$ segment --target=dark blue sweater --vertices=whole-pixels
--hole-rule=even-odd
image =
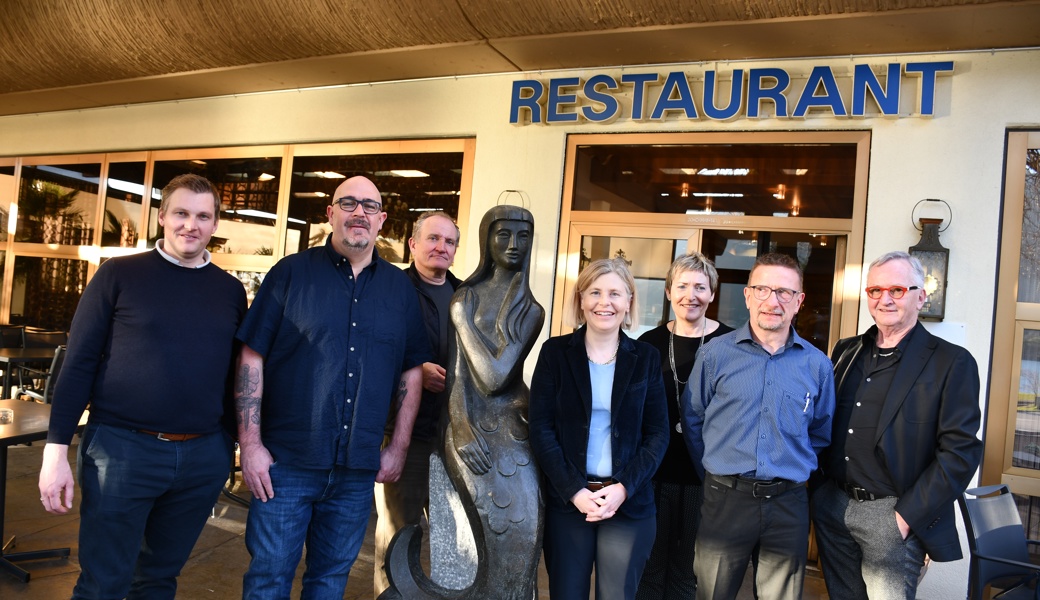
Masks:
[[[220,429],[234,353],[234,335],[247,306],[242,283],[213,264],[197,269],[177,266],[155,251],[111,259],[102,264],[84,292],[73,320],[66,359],[56,385],[47,442],[69,444],[84,408],[90,403],[90,421],[121,427],[173,433],[210,433]]]

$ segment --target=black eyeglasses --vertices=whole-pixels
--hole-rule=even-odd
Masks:
[[[768,299],[771,294],[775,293],[778,301],[782,303],[788,303],[800,292],[784,288],[773,288],[762,285],[750,285],[746,287],[751,289],[755,298],[760,301],[764,301]]]
[[[360,200],[350,196],[346,196],[335,200],[334,204],[338,205],[340,209],[348,213],[353,213],[360,203],[365,214],[376,214],[381,212],[382,206],[379,202],[372,200]]]
[[[892,299],[899,299],[903,297],[906,292],[920,289],[919,286],[915,286],[905,287],[901,286],[881,287],[876,286],[866,288],[865,292],[870,299],[879,299],[882,297],[883,293],[887,291]]]

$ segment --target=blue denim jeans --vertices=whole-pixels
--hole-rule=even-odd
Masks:
[[[372,505],[376,471],[340,468],[326,469],[307,469],[276,463],[269,468],[274,495],[265,502],[254,499],[249,510],[245,540],[247,549],[252,558],[243,582],[243,598],[249,600],[288,599],[305,541],[307,546],[306,567],[301,598],[305,600],[342,600],[350,570],[362,546]]]
[[[82,500],[80,509],[79,558],[81,573],[73,592],[73,599],[174,599],[176,592],[176,580],[208,518],[231,465],[232,441],[222,432],[180,442],[163,441],[141,433],[118,427],[91,424],[86,427],[80,446],[79,473]]]

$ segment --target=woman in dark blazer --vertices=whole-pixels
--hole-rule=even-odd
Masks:
[[[575,320],[583,326],[573,333],[549,339],[543,344],[532,380],[530,402],[530,442],[543,475],[546,509],[543,546],[551,597],[563,599],[588,598],[592,568],[596,567],[596,599],[605,600],[634,598],[644,564],[649,556],[656,530],[654,496],[650,481],[663,457],[669,441],[666,402],[659,354],[652,346],[630,338],[620,331],[631,327],[635,310],[634,281],[623,260],[594,260],[579,276],[573,301]]]

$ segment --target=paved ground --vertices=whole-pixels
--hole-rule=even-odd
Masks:
[[[40,507],[37,481],[42,445],[11,447],[9,454],[5,536],[17,535],[17,544],[13,551],[61,547],[72,547],[70,558],[21,563],[33,574],[30,583],[23,583],[0,571],[0,598],[7,600],[57,600],[69,597],[79,572],[77,545],[79,518],[77,501],[71,514],[60,516],[50,515]],[[215,507],[213,516],[205,528],[179,580],[178,598],[190,599],[232,599],[241,597],[241,580],[249,559],[243,542],[246,509],[222,497]],[[375,517],[373,513],[364,545],[351,573],[344,600],[372,599],[373,535]],[[807,577],[805,600],[827,599],[822,580]],[[544,568],[540,572],[539,598],[549,598]],[[740,600],[752,599],[750,580],[745,580]],[[299,597],[302,564],[294,584],[293,597]]]

